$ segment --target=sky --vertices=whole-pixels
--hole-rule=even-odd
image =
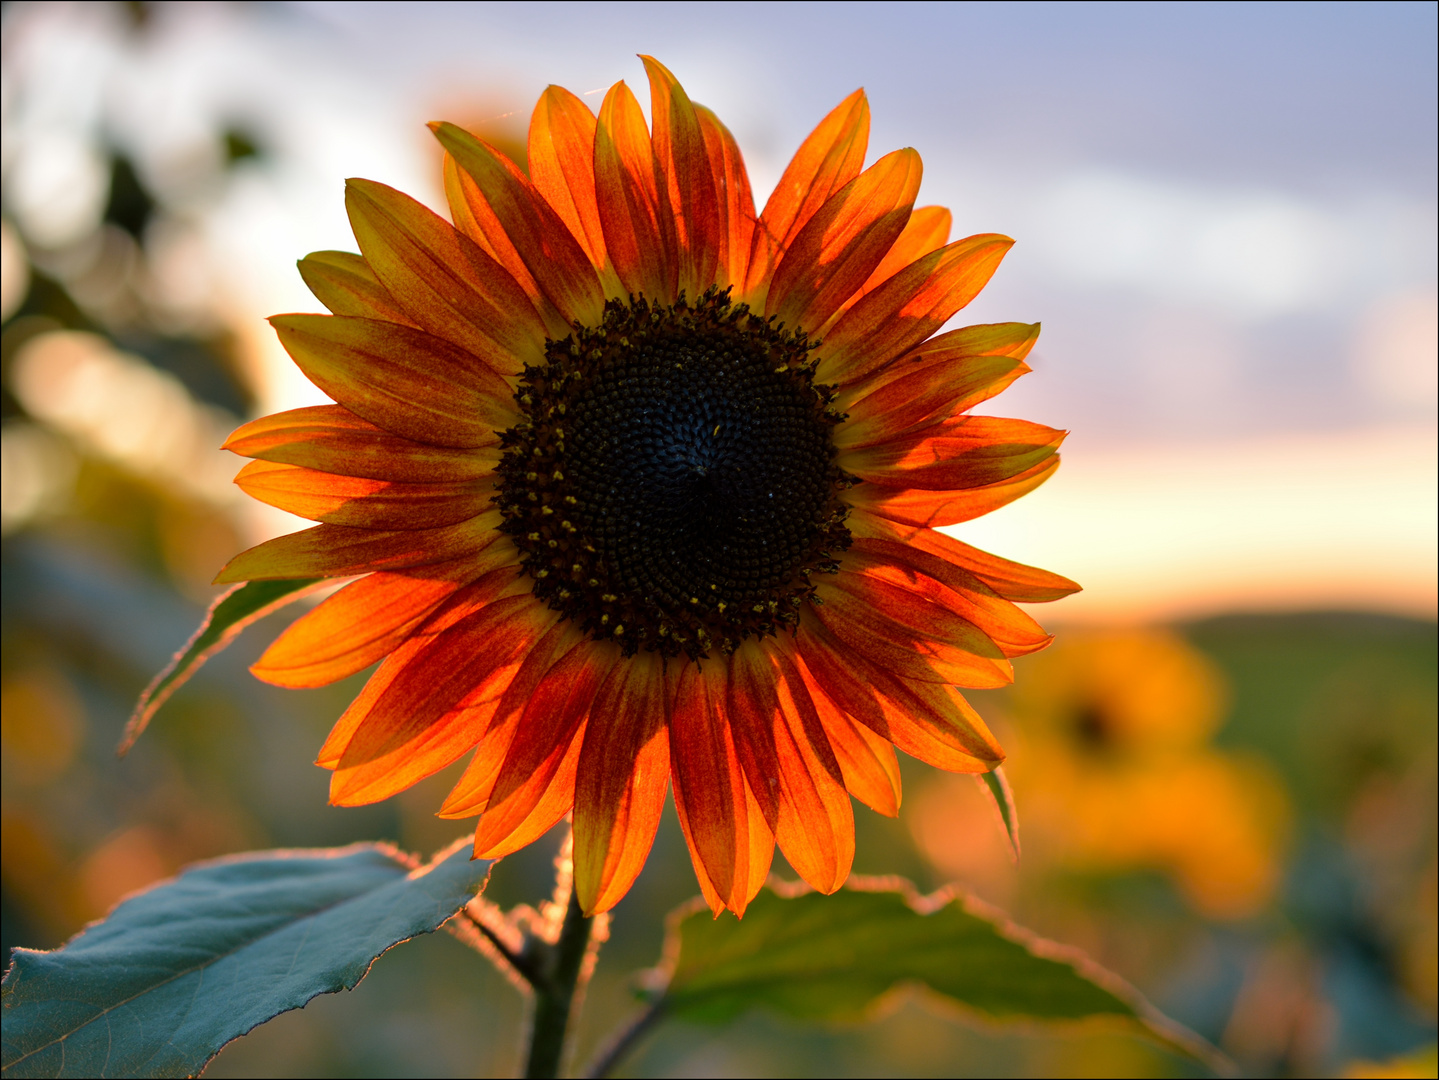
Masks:
[[[998,411],[1071,430],[1064,469],[1039,493],[957,532],[970,542],[1071,575],[1087,588],[1053,613],[1074,620],[1175,618],[1237,608],[1354,606],[1433,614],[1435,605],[1436,198],[1436,6],[1428,3],[1302,4],[297,4],[176,6],[141,49],[118,50],[114,25],[63,2],[6,16],[6,206],[32,228],[59,230],[99,197],[80,148],[96,129],[130,147],[159,183],[174,182],[219,123],[246,125],[274,152],[195,218],[198,245],[175,244],[174,280],[225,307],[244,332],[269,409],[319,400],[267,335],[263,314],[315,308],[291,267],[307,250],[353,247],[341,203],[343,178],[357,174],[395,184],[439,209],[438,160],[423,122],[443,116],[496,131],[522,127],[542,87],[559,82],[598,105],[603,89],[623,77],[646,99],[638,52],[653,53],[734,130],[760,193],[768,190],[808,128],[858,85],[872,103],[871,157],[912,144],[926,162],[920,201],[953,208],[956,236],[997,230],[1018,240],[995,280],[956,322],[1043,321],[1032,374],[992,404]]]

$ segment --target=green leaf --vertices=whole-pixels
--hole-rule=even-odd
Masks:
[[[975,776],[998,812],[1001,824],[1010,846],[1013,857],[1017,860],[1020,855],[1020,845],[1017,812],[1012,791],[1001,766],[997,766],[992,770]]]
[[[328,850],[260,852],[198,864],[177,877],[121,902],[108,916],[52,952],[18,949],[3,981],[3,1063],[4,1077],[192,1077],[228,1042],[284,1011],[298,1008],[317,995],[355,987],[381,953],[417,934],[431,932],[457,913],[484,885],[493,861],[471,861],[468,841],[461,841],[426,865],[385,845],[367,844]]]
[[[672,916],[666,953],[672,972],[660,1006],[665,1015],[703,1022],[725,1022],[756,1006],[802,1020],[847,1023],[871,1016],[896,989],[918,985],[943,1002],[996,1020],[1105,1021],[1146,1035],[1224,1072],[1231,1068],[1221,1053],[1147,1004],[1135,990],[1076,951],[1045,941],[1014,925],[1003,914],[949,889],[921,899],[908,884],[893,879],[855,880],[831,897],[781,886],[760,892],[742,919],[712,918],[706,906],[685,907]]]
[[[121,755],[126,753],[142,733],[158,709],[210,658],[228,646],[247,626],[323,584],[323,579],[254,581],[238,585],[219,596],[212,604],[202,624],[184,648],[180,650],[142,693],[128,722],[118,750]]]

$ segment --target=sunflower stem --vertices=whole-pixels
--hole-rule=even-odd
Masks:
[[[545,978],[533,981],[533,1011],[525,1076],[531,1080],[559,1078],[571,1016],[582,988],[582,978],[593,965],[590,947],[593,918],[585,916],[573,887],[571,886],[565,916],[552,956],[552,964]]]

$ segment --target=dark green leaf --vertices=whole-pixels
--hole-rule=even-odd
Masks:
[[[484,886],[492,861],[472,861],[465,841],[425,865],[387,846],[369,844],[329,850],[261,852],[204,863],[117,906],[110,915],[53,952],[17,949],[3,983],[3,1070],[6,1077],[194,1076],[226,1043],[284,1011],[299,1008],[316,995],[355,987],[379,954],[417,934],[431,932],[459,911]]]
[[[161,706],[208,659],[225,648],[250,624],[295,600],[323,582],[320,578],[294,580],[254,581],[238,585],[216,598],[197,632],[143,692],[127,725],[119,749],[122,755],[127,752]]]
[[[714,920],[706,906],[680,910],[672,920],[667,952],[674,968],[661,1006],[667,1015],[703,1022],[725,1022],[756,1006],[806,1021],[846,1022],[865,1018],[897,987],[920,985],[943,1001],[998,1020],[1080,1021],[1098,1018],[1133,1029],[1219,1068],[1226,1063],[1217,1051],[1158,1012],[1125,983],[1078,953],[1038,938],[1010,923],[1002,914],[948,890],[920,899],[908,885],[889,878],[867,883],[853,881],[831,897],[809,892],[786,896],[766,888],[738,921],[728,915]]]

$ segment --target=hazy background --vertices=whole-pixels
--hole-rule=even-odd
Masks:
[[[1057,478],[1028,498],[956,532],[971,543],[1076,577],[1087,591],[1036,615],[1069,632],[1027,666],[1014,693],[977,695],[1004,736],[1031,840],[1019,870],[1004,861],[970,788],[915,768],[898,824],[861,810],[859,870],[966,883],[1050,935],[1082,944],[1261,1075],[1334,1073],[1432,1044],[1435,1006],[1436,208],[1436,7],[1432,4],[5,4],[3,17],[4,407],[4,944],[53,945],[125,892],[196,858],[247,847],[387,836],[428,851],[456,830],[432,818],[442,782],[364,812],[324,809],[324,776],[307,763],[355,686],[290,694],[254,682],[243,669],[278,628],[262,628],[177,698],[129,760],[109,753],[131,700],[199,618],[215,568],[239,548],[303,523],[238,496],[220,440],[243,418],[323,399],[279,350],[262,317],[317,307],[292,267],[308,250],[355,247],[342,208],[344,177],[374,177],[444,209],[429,119],[450,118],[517,150],[538,92],[558,82],[593,102],[622,77],[646,100],[638,52],[654,53],[735,131],[761,200],[806,132],[843,96],[862,84],[874,108],[870,157],[912,144],[926,161],[920,201],[953,208],[956,236],[998,230],[1019,241],[989,288],[956,322],[1043,320],[1034,371],[992,407],[1073,431]],[[216,1074],[457,1074],[510,1069],[518,1005],[453,942],[437,936],[384,960],[361,990],[281,1020],[222,1055]],[[650,1074],[1175,1072],[1184,1066],[1122,1038],[981,1032],[909,1005],[871,1028],[812,1037],[757,1018],[740,1033],[664,1032],[635,1064]],[[654,959],[657,915],[695,889],[669,818],[654,859],[619,915],[585,1040],[625,1010],[624,971]],[[548,851],[505,863],[493,888],[508,902],[541,889]]]

